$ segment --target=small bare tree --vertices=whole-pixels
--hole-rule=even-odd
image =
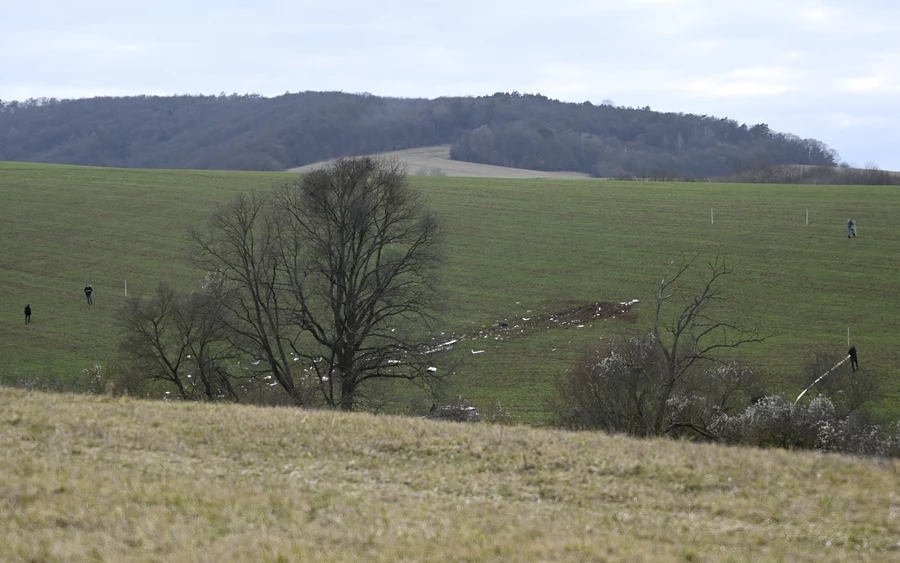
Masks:
[[[653,425],[654,434],[664,433],[665,406],[685,383],[690,382],[692,370],[704,364],[718,361],[717,353],[724,349],[732,349],[750,343],[762,342],[769,337],[760,335],[758,328],[752,328],[721,320],[725,312],[719,307],[727,301],[721,283],[724,277],[734,273],[723,257],[718,256],[708,264],[709,274],[700,280],[699,286],[684,285],[686,273],[694,266],[693,261],[672,262],[664,273],[658,288],[652,335],[664,357],[663,370],[660,382],[661,387],[657,395],[658,407]],[[673,301],[677,302],[674,314],[666,315],[667,305]]]
[[[720,360],[718,351],[764,340],[757,330],[744,328],[719,319],[727,313],[717,307],[724,302],[721,286],[722,277],[731,273],[724,260],[718,258],[709,264],[710,272],[696,285],[683,283],[692,263],[671,264],[659,283],[652,330],[644,336],[625,338],[586,352],[571,370],[557,381],[559,397],[554,408],[559,423],[574,428],[596,428],[642,436],[669,435],[699,435],[709,439],[717,438],[710,428],[718,414],[738,411],[750,403],[753,397],[763,395],[755,372],[741,365]],[[673,313],[670,305],[677,302]]]
[[[237,400],[238,396],[232,384],[232,377],[224,366],[234,357],[234,351],[228,344],[218,321],[218,302],[202,292],[196,292],[186,295],[180,294],[163,282],[149,299],[131,297],[126,302],[120,319],[124,335],[119,347],[124,357],[143,381],[161,381],[174,385],[180,398],[188,400]]]
[[[285,257],[282,252],[282,231],[278,222],[279,214],[272,193],[254,193],[240,195],[215,210],[205,231],[194,228],[190,232],[195,246],[194,262],[211,275],[209,291],[213,292],[221,306],[220,322],[233,346],[242,353],[245,368],[253,376],[260,378],[270,375],[288,395],[295,406],[305,406],[308,401],[308,390],[303,383],[301,371],[294,361],[301,330],[290,322],[295,305],[281,291],[285,269]]]

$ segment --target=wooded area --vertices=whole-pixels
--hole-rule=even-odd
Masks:
[[[821,141],[773,131],[765,124],[749,125],[714,116],[659,112],[604,103],[564,103],[539,94],[497,93],[490,96],[425,99],[406,99],[337,92],[303,92],[268,98],[253,94],[110,97],[69,100],[47,98],[0,102],[0,160],[27,161],[123,167],[263,170],[282,170],[326,159],[443,144],[452,144],[451,157],[458,160],[547,171],[572,170],[603,177],[719,177],[761,163],[768,165],[793,164],[835,166],[839,155]]]

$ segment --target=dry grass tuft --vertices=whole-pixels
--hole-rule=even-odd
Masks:
[[[131,399],[48,394],[0,388],[0,516],[5,524],[0,536],[0,559],[14,561],[497,561],[729,561],[786,560],[885,561],[900,558],[900,462],[782,451],[762,451],[520,427],[441,423],[421,419],[226,405],[145,402]]]

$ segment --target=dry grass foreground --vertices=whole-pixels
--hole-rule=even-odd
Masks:
[[[766,451],[527,428],[433,422],[420,419],[227,405],[147,402],[130,399],[47,394],[0,388],[0,519],[0,559],[7,561],[479,561],[897,561],[900,551],[900,462],[782,451]]]
[[[577,172],[552,172],[513,168],[451,160],[449,145],[426,147],[380,153],[371,156],[394,158],[405,164],[410,175],[435,175],[457,177],[526,179],[551,178],[557,179],[590,178],[588,174]],[[332,161],[325,161],[290,169],[289,172],[304,172],[321,167]]]

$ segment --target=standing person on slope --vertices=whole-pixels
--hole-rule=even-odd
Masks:
[[[92,298],[92,292],[93,290],[91,285],[87,285],[84,289],[84,291],[87,301],[88,305],[93,305]]]

